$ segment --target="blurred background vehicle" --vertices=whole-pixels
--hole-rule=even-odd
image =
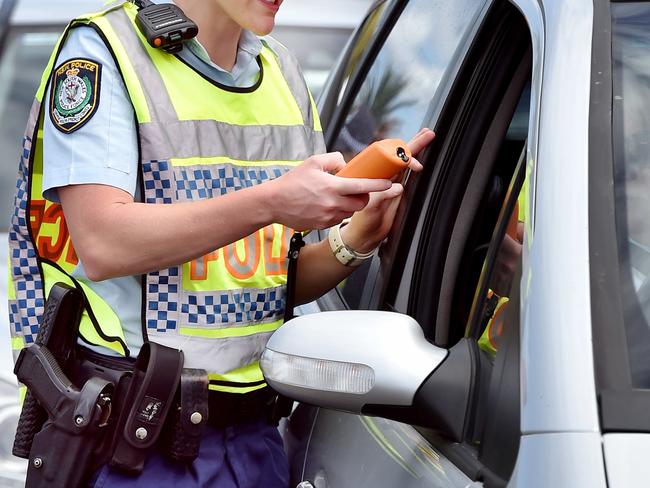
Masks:
[[[102,0],[0,0],[0,156],[0,255],[0,276],[7,277],[7,236],[6,231],[13,208],[13,200],[19,152],[29,110],[43,70],[58,38],[69,19],[86,12],[101,10],[106,2]],[[360,23],[372,0],[330,0],[326,3],[309,0],[286,0],[278,15],[276,28],[273,35],[297,55],[313,95],[317,97],[324,85],[330,70],[338,58],[355,27]],[[25,467],[23,460],[13,457],[11,453],[14,432],[20,410],[18,405],[8,327],[7,292],[7,280],[0,277],[0,488],[23,486]]]

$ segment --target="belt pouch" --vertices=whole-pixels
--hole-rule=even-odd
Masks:
[[[125,403],[125,407],[118,422],[112,458],[110,462],[111,466],[125,472],[136,475],[142,472],[147,455],[158,439],[168,412],[172,404],[181,373],[183,362],[183,352],[154,343],[148,342],[143,345],[138,357]]]
[[[165,448],[167,454],[172,460],[187,462],[192,462],[199,455],[199,449],[205,425],[207,424],[209,412],[208,405],[208,392],[209,384],[207,371],[200,369],[184,369],[181,375],[180,386],[177,404],[168,416],[166,431]]]

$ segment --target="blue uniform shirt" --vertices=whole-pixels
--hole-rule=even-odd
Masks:
[[[73,58],[86,58],[101,64],[100,101],[95,113],[84,126],[71,133],[60,132],[53,124],[49,116],[44,117],[43,160],[44,165],[43,184],[44,198],[58,203],[57,187],[82,184],[99,184],[112,186],[123,190],[135,196],[139,169],[136,123],[133,108],[126,89],[113,58],[103,41],[93,29],[88,27],[79,27],[71,31],[57,59],[55,66]],[[141,313],[141,286],[139,277],[131,276],[93,282],[89,280],[80,261],[72,275],[85,283],[105,300],[119,317],[132,355],[137,355],[142,342]],[[206,50],[195,40],[188,43],[181,54],[182,59],[199,72],[217,82],[228,86],[245,87],[254,85],[259,75],[259,67],[256,59],[262,48],[262,41],[249,31],[242,31],[236,63],[231,72],[226,71],[211,62]],[[44,101],[45,107],[49,107],[50,96],[49,89]],[[92,348],[104,354],[112,354],[104,348]]]

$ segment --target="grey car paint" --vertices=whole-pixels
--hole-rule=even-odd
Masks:
[[[592,487],[607,486],[602,449],[594,377],[591,323],[588,223],[588,127],[591,74],[591,48],[593,17],[592,1],[561,2],[545,1],[537,8],[525,8],[525,2],[517,2],[532,28],[535,58],[533,81],[541,79],[538,148],[531,147],[528,163],[534,179],[530,205],[534,228],[533,239],[527,243],[522,284],[521,349],[522,391],[521,422],[522,438],[515,472],[509,487]],[[531,110],[531,129],[535,119]],[[536,31],[542,24],[545,29]]]
[[[316,488],[340,488],[344,487],[367,488],[389,487],[412,488],[452,488],[464,488],[472,485],[471,480],[441,454],[412,426],[383,419],[343,414],[321,408],[315,426],[309,455],[305,465],[305,479],[310,479]]]
[[[534,236],[522,281],[526,286],[522,303],[522,369],[525,373],[522,382],[522,430],[524,434],[546,432],[599,432],[594,375],[591,330],[588,230],[588,125],[591,75],[590,67],[593,14],[592,1],[581,0],[572,2],[544,1],[546,57],[544,61],[538,154],[535,163],[536,170],[534,211],[535,215]]]

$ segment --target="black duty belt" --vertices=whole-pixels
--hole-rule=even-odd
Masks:
[[[232,393],[210,390],[208,394],[208,403],[209,407],[208,424],[217,427],[223,427],[231,425],[238,425],[249,421],[267,417],[273,413],[277,394],[268,387],[246,393]],[[85,348],[81,348],[82,365],[78,365],[87,374],[96,371],[97,367],[104,369],[102,373],[106,375],[112,370],[118,371],[133,370],[134,361],[122,358],[110,357],[96,353]]]
[[[217,427],[223,427],[231,425],[237,425],[258,419],[269,420],[276,402],[277,396],[270,388],[266,387],[246,394],[210,391],[208,397],[209,413],[208,424]]]

